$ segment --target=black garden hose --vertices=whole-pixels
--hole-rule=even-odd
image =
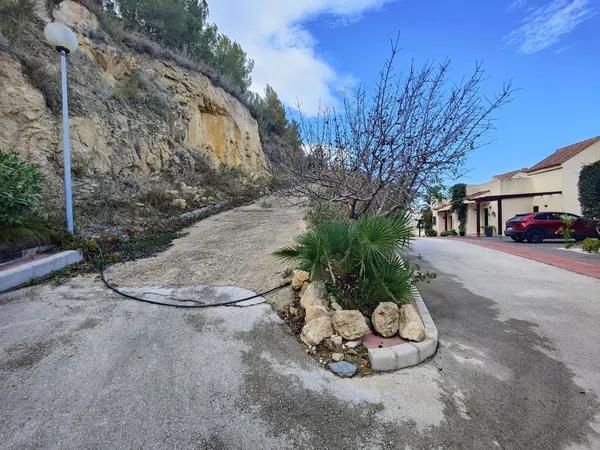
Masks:
[[[200,308],[223,307],[231,306],[238,307],[245,307],[254,306],[263,302],[255,303],[248,305],[237,305],[239,303],[264,296],[281,289],[291,284],[290,280],[278,286],[263,292],[259,293],[240,299],[217,303],[206,304],[193,299],[188,299],[172,298],[173,301],[186,302],[192,302],[195,304],[165,303],[151,300],[125,293],[120,290],[109,283],[105,276],[105,263],[101,246],[98,245],[101,261],[99,270],[101,280],[107,288],[124,297],[132,300],[155,305],[179,308]]]

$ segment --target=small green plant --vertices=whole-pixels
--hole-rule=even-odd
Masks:
[[[148,99],[149,84],[148,82],[139,71],[135,71],[130,75],[122,78],[116,83],[113,94],[115,98],[121,101],[135,104],[144,103]]]
[[[409,214],[397,217],[363,216],[354,222],[332,221],[323,223],[298,237],[295,246],[278,250],[275,255],[284,260],[297,262],[300,269],[310,272],[312,279],[322,279],[334,293],[350,300],[353,305],[369,315],[378,304],[383,301],[405,302],[410,290],[412,270],[406,267],[396,252],[408,247],[412,231]]]
[[[264,209],[267,209],[272,208],[273,204],[265,200],[264,200],[260,202],[259,206]]]
[[[435,237],[437,236],[437,232],[435,229],[431,228],[426,228],[425,231],[425,235],[429,237]]]
[[[564,224],[558,229],[557,233],[561,235],[565,241],[565,248],[569,249],[574,245],[575,241],[573,237],[574,225],[575,219],[564,214],[561,218]]]
[[[309,205],[305,218],[309,228],[315,228],[324,223],[332,221],[348,221],[348,209],[337,203],[316,202],[316,200]]]
[[[451,230],[447,230],[440,232],[440,236],[444,237],[451,236],[457,236],[458,234],[456,230],[452,229]]]
[[[586,238],[586,239],[582,241],[582,249],[587,252],[590,253],[600,253],[600,239],[596,238]]]
[[[10,226],[21,225],[25,216],[34,209],[41,197],[44,176],[37,165],[22,161],[16,154],[4,153],[0,152],[0,226]]]

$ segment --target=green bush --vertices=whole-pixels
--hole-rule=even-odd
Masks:
[[[38,202],[41,196],[44,177],[37,165],[21,161],[17,154],[0,153],[0,226],[10,226],[21,225],[26,214],[32,211]]]
[[[429,237],[435,237],[437,236],[437,232],[435,229],[431,228],[426,228],[425,231],[425,235]]]
[[[324,223],[334,221],[349,221],[348,216],[348,210],[343,205],[336,203],[316,202],[312,202],[309,206],[306,213],[305,218],[308,224],[309,228],[316,228]]]
[[[449,230],[447,230],[440,232],[440,236],[444,237],[449,236],[456,236],[459,234],[453,229]]]
[[[600,161],[595,162],[595,163],[584,166],[580,172],[578,184],[579,196],[579,200],[581,205],[583,217],[590,221],[594,220],[600,220]]]
[[[278,250],[275,255],[284,260],[298,262],[298,268],[311,272],[311,279],[322,279],[330,286],[333,293],[347,300],[354,306],[369,315],[381,301],[393,301],[400,304],[405,302],[410,290],[412,271],[405,267],[397,251],[408,247],[412,231],[410,224],[410,216],[406,215],[395,218],[372,216],[364,216],[352,223],[340,221],[322,223],[314,229],[299,236],[296,240],[296,245]]]
[[[557,233],[561,235],[565,241],[565,248],[570,249],[576,241],[573,237],[574,226],[575,220],[571,217],[566,215],[561,217],[563,224],[558,230]]]
[[[592,253],[599,253],[600,251],[600,239],[596,238],[586,238],[582,243],[582,249],[587,252]]]

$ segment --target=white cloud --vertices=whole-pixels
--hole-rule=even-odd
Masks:
[[[364,12],[378,8],[391,0],[216,0],[209,3],[210,16],[209,20],[217,24],[219,30],[239,42],[255,62],[252,89],[262,93],[267,83],[273,86],[287,106],[295,107],[298,101],[304,114],[312,115],[317,112],[319,103],[337,105],[336,91],[342,90],[353,79],[350,75],[337,73],[331,65],[316,51],[317,41],[303,25],[307,20],[323,15],[329,15],[343,22],[357,20]]]
[[[589,0],[554,0],[543,6],[530,9],[520,27],[505,36],[504,41],[509,44],[517,46],[519,52],[525,54],[532,54],[550,47],[559,42],[562,37],[572,31],[579,25],[595,14]],[[525,2],[515,2],[521,4]]]

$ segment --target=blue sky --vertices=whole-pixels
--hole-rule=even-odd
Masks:
[[[217,6],[210,2],[211,18],[223,31],[240,41],[256,62],[253,88],[260,91],[266,82],[273,85],[288,105],[300,102],[304,111],[315,112],[317,102],[336,103],[341,89],[360,83],[371,85],[389,51],[390,40],[399,32],[402,52],[398,68],[404,67],[413,59],[417,62],[450,58],[453,62],[453,74],[457,79],[472,70],[476,61],[483,61],[489,77],[484,87],[486,93],[493,94],[507,81],[512,80],[516,91],[512,102],[497,114],[497,128],[491,135],[494,142],[472,154],[468,161],[469,173],[462,181],[473,183],[485,181],[492,175],[533,164],[558,148],[600,134],[600,3],[589,0],[512,1],[472,0],[394,0],[256,0],[252,2],[221,0]],[[253,4],[246,11],[245,3]]]

